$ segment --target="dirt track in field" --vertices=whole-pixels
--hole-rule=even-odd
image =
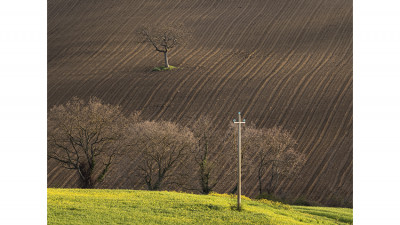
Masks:
[[[224,127],[241,111],[246,120],[260,127],[279,125],[292,132],[299,143],[299,149],[307,155],[307,164],[297,180],[283,180],[279,186],[279,193],[290,193],[326,204],[332,204],[338,201],[352,201],[353,164],[352,134],[353,130],[352,73],[353,56],[352,51],[352,1],[348,0],[212,0],[208,1],[192,0],[132,0],[110,1],[48,0],[48,107],[64,103],[73,96],[85,98],[96,96],[108,103],[120,104],[126,112],[142,109],[145,119],[159,119],[176,121],[186,126],[204,113],[212,117],[216,127]],[[180,67],[177,71],[159,72],[150,72],[154,66],[162,65],[163,56],[147,45],[139,44],[133,38],[136,28],[148,21],[156,26],[166,21],[183,24],[192,31],[192,38],[187,45],[172,50],[169,64]],[[113,169],[102,187],[109,188],[132,188],[139,182],[130,176],[132,162],[124,161]],[[48,187],[76,187],[76,175],[59,167],[53,160],[48,161]],[[257,190],[257,177],[250,172],[244,178],[243,193],[248,196],[256,196]],[[216,189],[220,192],[230,191],[235,184],[224,180]],[[225,162],[221,171],[227,171],[235,167],[234,163]]]

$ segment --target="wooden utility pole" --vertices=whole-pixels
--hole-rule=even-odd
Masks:
[[[237,194],[237,209],[240,210],[241,208],[241,124],[246,122],[244,118],[242,122],[241,119],[241,114],[242,113],[238,112],[238,123],[234,118],[233,122],[238,124],[238,175]]]

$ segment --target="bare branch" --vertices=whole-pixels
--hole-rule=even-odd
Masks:
[[[139,37],[140,43],[150,43],[158,53],[159,52],[164,53],[165,67],[169,67],[168,61],[168,57],[167,53],[178,45],[182,45],[188,41],[190,36],[187,29],[183,29],[183,25],[178,25],[165,24],[161,25],[149,25],[139,28]]]
[[[99,99],[92,97],[87,103],[75,97],[63,105],[53,107],[48,114],[48,157],[56,160],[60,162],[64,168],[77,170],[85,188],[92,188],[97,182],[101,182],[104,178],[110,167],[113,163],[118,151],[117,149],[121,149],[122,143],[119,138],[123,136],[128,121],[122,114],[119,106],[114,106],[102,103]]]
[[[253,155],[258,156],[254,159],[257,162],[252,165],[258,168],[256,168],[258,172],[259,190],[261,195],[263,186],[262,183],[263,177],[269,177],[269,181],[267,183],[267,193],[273,193],[278,183],[280,178],[296,175],[304,163],[305,156],[295,150],[296,142],[291,136],[289,132],[285,131],[282,127],[274,127],[270,129],[257,129],[252,126],[248,126],[244,131],[243,139],[244,153],[248,155]]]
[[[128,145],[133,157],[140,155],[142,159],[139,167],[142,172],[141,174],[149,190],[155,190],[159,189],[168,182],[174,182],[179,179],[175,173],[171,173],[176,167],[182,159],[185,153],[189,151],[194,141],[193,136],[189,130],[174,123],[168,122],[143,121],[131,127],[128,132]]]

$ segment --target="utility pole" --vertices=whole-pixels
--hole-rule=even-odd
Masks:
[[[241,119],[241,114],[242,113],[238,112],[238,123],[234,118],[233,122],[238,124],[238,175],[237,194],[237,209],[240,210],[241,208],[241,124],[246,122],[244,118],[242,122]]]

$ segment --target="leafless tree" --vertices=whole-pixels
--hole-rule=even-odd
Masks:
[[[127,123],[127,119],[122,113],[120,107],[102,103],[99,99],[92,97],[87,103],[75,97],[64,105],[55,106],[51,108],[48,114],[48,158],[58,161],[65,169],[76,170],[79,175],[83,188],[93,188],[97,183],[102,181],[105,177],[116,157],[121,153],[122,137]],[[137,113],[130,118],[138,117]]]
[[[145,42],[149,43],[153,46],[156,51],[164,54],[164,65],[167,69],[170,66],[168,60],[168,52],[172,49],[178,45],[183,44],[187,36],[187,35],[181,27],[169,25],[165,25],[158,28],[150,28],[150,26],[146,26],[139,29],[139,33],[141,38],[141,42]]]
[[[193,150],[195,163],[198,169],[197,173],[198,179],[201,189],[201,193],[206,194],[210,193],[220,180],[220,177],[216,177],[216,170],[218,165],[218,159],[215,153],[218,148],[223,142],[223,136],[220,131],[215,130],[211,120],[205,116],[201,116],[193,125],[191,129],[194,135],[196,142],[196,144]]]
[[[257,155],[255,167],[256,166],[259,185],[259,192],[262,193],[262,178],[268,170],[267,178],[269,176],[269,180],[267,183],[266,190],[269,195],[273,193],[280,178],[284,177],[293,176],[297,174],[304,164],[305,158],[303,154],[295,150],[297,144],[295,139],[293,139],[289,132],[282,129],[282,127],[274,127],[270,129],[257,129],[253,126],[248,126],[244,131],[243,137],[244,149],[250,154]]]
[[[148,190],[159,190],[163,185],[177,182],[177,180],[181,180],[180,173],[172,172],[181,161],[190,151],[193,147],[194,141],[195,141],[192,133],[188,128],[179,126],[175,123],[163,121],[159,122],[151,121],[143,121],[129,128],[128,134],[131,138],[128,141],[129,149],[134,156],[142,158],[139,167],[139,173],[147,186]]]

